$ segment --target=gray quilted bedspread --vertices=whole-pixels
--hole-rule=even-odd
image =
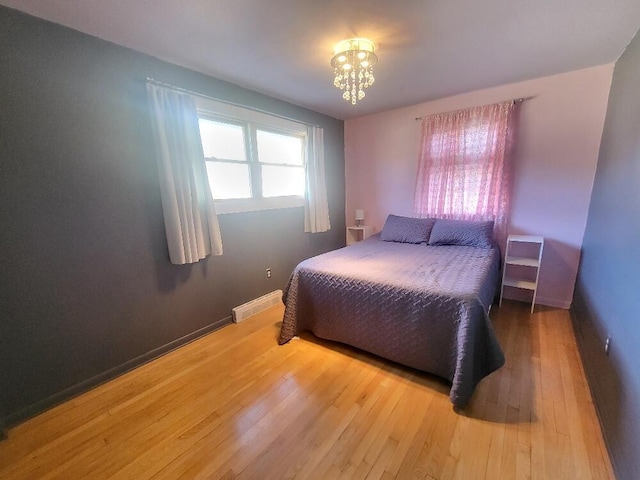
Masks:
[[[387,242],[374,237],[365,241],[303,261],[294,269],[284,293],[285,310],[279,343],[285,343],[302,331],[310,330],[318,337],[348,344],[396,362],[443,377],[452,383],[450,398],[455,407],[464,407],[469,400],[478,382],[504,364],[504,355],[494,333],[488,314],[498,280],[499,254],[497,250],[458,246],[432,246]]]

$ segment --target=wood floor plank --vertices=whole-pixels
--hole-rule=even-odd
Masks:
[[[10,429],[8,441],[0,442],[0,478],[9,480],[89,478],[94,479],[175,479],[179,478],[254,479],[398,479],[419,478],[443,480],[456,478],[517,479],[614,479],[567,311],[543,307],[530,314],[525,304],[506,302],[490,314],[507,359],[504,367],[481,382],[466,409],[455,411],[448,398],[448,384],[436,377],[409,369],[346,346],[323,341],[307,333],[283,346],[276,345],[282,305],[235,325],[225,327]]]

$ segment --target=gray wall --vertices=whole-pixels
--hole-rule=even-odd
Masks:
[[[345,245],[343,122],[185,69],[48,22],[0,6],[0,380],[1,423],[12,424],[229,321],[232,307],[285,285],[291,271],[300,260]],[[219,216],[225,253],[189,266],[176,266],[169,263],[145,92],[145,80],[147,76],[217,98],[286,116],[325,128],[326,167],[332,229],[322,234],[304,234],[302,208]],[[273,278],[266,280],[265,268],[272,268]]]
[[[605,435],[618,477],[622,479],[640,479],[640,336],[640,35],[638,33],[623,55],[616,63],[589,214],[573,308],[574,320],[583,359]],[[609,356],[604,354],[604,341],[609,334],[613,338]]]

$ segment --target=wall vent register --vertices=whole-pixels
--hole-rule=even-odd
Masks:
[[[282,290],[276,290],[260,297],[238,306],[232,309],[232,314],[233,322],[238,323],[271,307],[280,303],[282,298],[283,293]]]

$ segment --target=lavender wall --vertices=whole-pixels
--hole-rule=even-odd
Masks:
[[[416,117],[522,97],[533,97],[522,104],[518,146],[514,158],[515,176],[510,229],[511,233],[543,235],[546,239],[540,282],[539,303],[566,308],[571,303],[604,120],[613,65],[602,66],[478,91],[382,113],[345,121],[346,205],[347,224],[353,223],[355,208],[365,209],[366,223],[380,230],[388,213],[411,215],[420,135],[420,123]],[[518,292],[508,292],[515,298]]]
[[[640,82],[640,32],[616,63],[583,246],[583,255],[578,276],[573,315],[583,359],[618,479],[640,479],[640,343]],[[604,343],[607,336],[612,338],[609,356],[604,353]]]
[[[344,246],[344,155],[343,122],[158,60],[0,6],[0,230],[0,426],[20,420],[229,321],[233,306],[284,286],[293,267],[304,258]],[[225,255],[180,267],[169,263],[145,88],[148,76],[219,98],[322,126],[325,131],[326,167],[332,231],[320,234],[304,234],[302,208],[287,209],[219,216]],[[272,268],[272,279],[266,279],[265,268]]]

